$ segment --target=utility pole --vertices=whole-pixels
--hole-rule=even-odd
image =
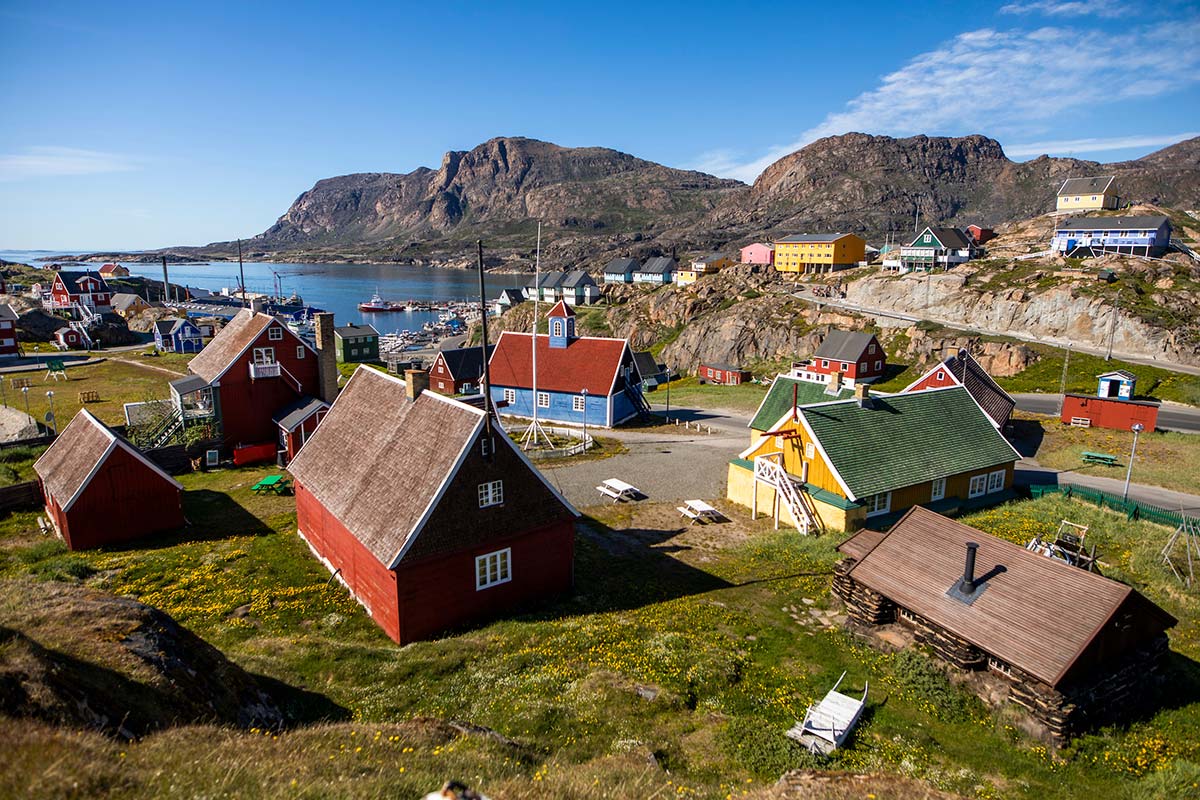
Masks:
[[[1065,356],[1062,374],[1060,382],[1060,394],[1059,415],[1061,416],[1063,406],[1065,402],[1065,397],[1068,373],[1068,368],[1072,344],[1068,343]]]
[[[1123,497],[1124,502],[1128,500],[1129,489],[1133,464],[1136,454],[1136,448],[1139,434],[1144,428],[1143,423],[1134,423],[1131,429],[1134,435],[1124,488]]]
[[[486,435],[489,443],[489,453],[492,446],[491,438],[492,434],[492,405],[490,395],[490,377],[488,359],[488,335],[483,250],[482,239],[477,241],[478,276],[479,282],[479,302],[481,317],[481,330],[482,340],[481,344],[483,369],[482,374],[483,403],[485,416]]]
[[[244,269],[242,251],[242,249],[240,237],[237,241],[238,255],[240,288],[242,305],[246,307],[246,295],[244,275]]]
[[[1105,358],[1106,361],[1111,360],[1117,317],[1119,309],[1119,301],[1123,289],[1120,289],[1115,298],[1110,321],[1109,340],[1107,351]]]

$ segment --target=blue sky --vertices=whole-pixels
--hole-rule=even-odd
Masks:
[[[1013,159],[1045,153],[1110,161],[1133,158],[1200,132],[1200,14],[1197,0],[1015,0],[1011,2],[709,3],[630,3],[626,4],[401,2],[148,4],[0,0],[3,64],[0,75],[0,248],[134,249],[247,237],[266,229],[314,180],[355,171],[407,171],[498,135],[525,135],[569,146],[602,145],[668,164],[752,181],[765,165],[817,138],[853,130],[890,135],[984,133],[998,139]]]

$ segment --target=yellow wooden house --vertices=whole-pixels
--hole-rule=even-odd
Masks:
[[[788,273],[815,273],[830,272],[853,267],[866,260],[866,240],[854,234],[840,233],[802,234],[787,237],[774,241],[775,255],[774,265],[777,271]]]
[[[1064,181],[1057,194],[1057,211],[1078,211],[1116,209],[1120,204],[1114,176],[1100,176],[1102,177],[1070,178]]]
[[[700,277],[707,274],[713,274],[735,263],[731,258],[718,253],[698,257],[691,261],[688,265],[677,270],[674,278],[676,285],[683,286],[693,283]]]
[[[752,430],[751,445],[728,464],[727,498],[749,508],[755,517],[762,513],[805,533],[854,530],[866,524],[881,524],[917,504],[945,513],[994,503],[1011,497],[1014,465],[1020,456],[996,429],[965,388],[956,386],[909,394],[872,396],[866,384],[856,385],[853,398],[786,407],[768,430]]]

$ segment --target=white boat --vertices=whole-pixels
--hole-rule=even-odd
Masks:
[[[853,698],[836,691],[847,673],[843,672],[834,686],[819,703],[808,707],[803,721],[799,722],[786,732],[787,736],[801,743],[811,752],[818,754],[828,754],[842,745],[861,717],[868,695],[868,685],[864,684],[862,699]]]

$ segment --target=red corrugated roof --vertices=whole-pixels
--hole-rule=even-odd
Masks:
[[[578,393],[585,387],[590,394],[608,395],[612,387],[626,347],[626,340],[586,337],[573,339],[566,348],[550,348],[547,335],[537,335],[538,390]],[[528,333],[506,332],[502,334],[489,363],[491,385],[524,388],[532,387],[532,350]]]
[[[549,317],[574,317],[576,313],[560,299],[547,315]]]

